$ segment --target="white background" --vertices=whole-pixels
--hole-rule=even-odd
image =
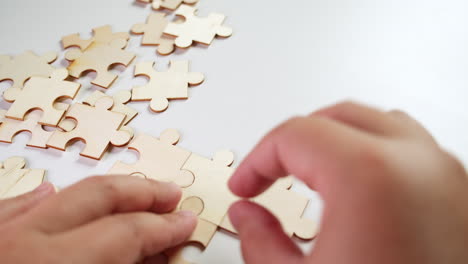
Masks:
[[[208,48],[198,46],[167,57],[155,56],[154,48],[140,47],[140,37],[132,37],[128,49],[139,54],[135,62],[157,60],[164,70],[169,59],[188,59],[192,61],[192,70],[204,72],[207,77],[205,84],[190,89],[191,98],[187,101],[171,102],[169,109],[161,114],[150,113],[147,103],[130,103],[141,113],[130,125],[138,131],[157,135],[166,128],[179,128],[183,136],[179,145],[209,157],[218,149],[229,148],[236,152],[238,161],[244,157],[262,135],[275,125],[291,116],[304,114],[335,102],[350,99],[367,103],[387,110],[398,108],[407,111],[422,122],[445,148],[455,154],[466,164],[468,160],[468,115],[466,110],[468,79],[468,18],[466,14],[468,2],[461,0],[436,1],[432,0],[309,0],[287,1],[258,0],[252,1],[200,0],[200,15],[206,15],[210,12],[219,12],[228,15],[226,24],[234,28],[234,36],[225,40],[217,40]],[[83,0],[79,1],[43,0],[4,1],[0,2],[0,54],[14,55],[30,49],[38,53],[61,50],[59,41],[62,36],[78,32],[88,37],[93,27],[110,24],[115,31],[128,31],[134,23],[144,22],[150,11],[149,6],[134,3],[130,0]],[[15,155],[25,156],[32,168],[47,168],[49,179],[61,188],[89,175],[105,173],[116,160],[124,160],[130,162],[138,157],[122,149],[114,149],[99,162],[79,157],[80,144],[75,145],[65,152],[24,148],[28,135],[18,135],[13,145],[0,144],[0,160]],[[241,263],[237,240],[219,231],[210,246],[202,255],[189,251],[191,257],[200,263]],[[146,82],[143,78],[133,78],[133,65],[127,69],[120,67],[113,70],[123,75],[109,90],[110,94]],[[78,81],[83,85],[78,101],[95,89],[90,83],[95,74],[90,74]],[[317,218],[318,202],[313,202],[308,214]],[[62,52],[55,66],[66,66]],[[0,83],[0,92],[9,86],[8,82]],[[6,108],[8,104],[1,102],[0,106]]]

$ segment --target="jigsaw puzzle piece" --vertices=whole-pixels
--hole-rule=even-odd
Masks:
[[[3,195],[2,194],[1,199],[6,199],[15,197],[32,191],[38,187],[38,186],[44,182],[45,174],[45,170],[39,169],[33,169],[25,173],[23,177]]]
[[[77,33],[66,36],[62,38],[62,44],[64,48],[74,47],[78,47],[83,51],[89,47],[92,43],[108,45],[113,41],[117,39],[121,39],[127,42],[129,38],[129,33],[123,32],[113,33],[110,25],[107,25],[99,27],[93,29],[93,36],[89,39],[83,39]]]
[[[136,56],[132,53],[131,53],[122,49],[126,47],[126,41],[122,39],[115,39],[108,45],[96,43],[92,43],[85,51],[71,50],[66,53],[65,57],[67,60],[72,62],[68,67],[71,76],[79,79],[82,73],[90,71],[94,71],[98,74],[95,79],[90,83],[105,88],[109,88],[118,76],[109,72],[109,67],[118,64],[128,66]]]
[[[25,121],[20,121],[12,119],[4,119],[2,124],[0,126],[0,142],[8,143],[12,143],[13,138],[18,134],[23,132],[27,132],[31,133],[31,137],[26,146],[41,148],[46,148],[46,144],[52,133],[43,129],[42,125],[38,123],[41,117],[41,113],[38,111],[34,111],[27,114]],[[2,115],[0,111],[0,116]]]
[[[126,116],[123,124],[126,125],[138,114],[138,111],[126,105],[131,99],[131,91],[124,90],[117,93],[113,96],[114,104],[110,110],[114,112],[123,114]],[[82,102],[91,106],[95,106],[95,103],[100,99],[104,97],[111,97],[97,90],[88,97]]]
[[[208,17],[202,18],[196,16],[197,8],[186,5],[182,5],[176,10],[176,15],[184,17],[185,21],[181,23],[169,23],[164,32],[165,33],[177,37],[175,41],[176,46],[180,48],[187,48],[191,46],[194,41],[208,45],[210,45],[216,36],[227,37],[232,36],[232,29],[222,25],[225,19],[224,15],[216,13],[212,13]]]
[[[149,82],[145,85],[132,88],[132,101],[150,101],[150,109],[155,112],[163,112],[169,107],[169,99],[187,99],[189,85],[200,85],[204,80],[204,75],[201,73],[193,72],[189,72],[190,65],[189,61],[171,61],[168,71],[164,72],[159,72],[154,69],[154,62],[143,62],[136,65],[135,70],[135,76],[145,76],[149,78]]]
[[[28,171],[28,170],[24,168],[26,164],[24,158],[20,157],[10,157],[2,163],[0,163],[0,198],[9,191]]]
[[[149,45],[158,46],[157,52],[162,55],[169,55],[175,50],[175,46],[174,39],[163,34],[164,30],[168,24],[165,13],[152,13],[148,18],[146,24],[137,24],[132,27],[132,33],[137,34],[143,34],[142,45]]]
[[[182,3],[192,5],[196,4],[199,0],[153,0],[152,8],[156,10],[163,8],[171,10],[176,10]]]
[[[210,222],[216,225],[220,225],[231,204],[240,198],[231,193],[228,187],[228,181],[234,170],[231,166],[234,159],[233,153],[229,151],[220,151],[211,159],[200,156],[196,154],[192,154],[184,165],[182,169],[191,172],[194,176],[194,182],[190,186],[183,189],[183,193],[178,208],[182,208],[185,210],[189,210],[199,215],[199,218]],[[201,207],[204,209],[199,213]]]
[[[209,222],[202,219],[198,219],[198,222],[195,230],[187,241],[186,243],[196,243],[206,248],[211,241],[217,229],[217,225]],[[168,264],[190,264],[191,262],[186,261],[183,256],[183,250],[184,246],[180,246],[170,250],[165,253],[168,257]]]
[[[5,55],[0,56],[0,81],[11,80],[13,83],[12,88],[16,88],[21,89],[24,85],[27,80],[32,77],[49,77],[55,69],[50,64],[54,62],[57,58],[57,54],[53,52],[46,53],[40,57],[31,51],[27,51],[13,58]]]
[[[76,104],[72,106],[66,114],[64,118],[70,118],[76,120],[76,127],[70,131],[54,131],[46,146],[64,151],[68,143],[78,140],[81,140],[87,144],[80,155],[99,160],[110,145],[119,146],[125,146],[133,137],[133,132],[130,128],[122,126],[126,115],[110,111],[113,105],[113,100],[109,97],[103,97],[96,102],[95,107],[82,104]]]
[[[57,126],[64,114],[66,110],[54,108],[54,104],[57,100],[66,98],[69,99],[73,99],[82,85],[64,80],[68,77],[68,73],[66,69],[57,69],[52,74],[50,78],[38,77],[32,77],[23,89],[15,88],[9,88],[4,94],[5,101],[14,102],[6,113],[6,117],[24,121],[25,116],[29,111],[37,109],[42,110],[43,114],[39,121],[40,124],[52,126]]]
[[[145,134],[140,134],[133,139],[128,148],[139,152],[139,160],[134,164],[127,164],[119,161],[109,170],[108,174],[112,174],[116,175],[120,174],[125,175],[139,176],[160,181],[173,182],[182,187],[190,186],[194,180],[192,174],[187,171],[181,171],[183,165],[187,160],[191,154],[191,152],[176,146],[180,138],[178,131],[173,129],[167,129],[161,133],[159,139]]]

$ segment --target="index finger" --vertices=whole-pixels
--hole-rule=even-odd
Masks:
[[[229,185],[232,191],[237,195],[248,198],[258,195],[266,189],[279,178],[289,175],[294,175],[303,181],[311,188],[315,189],[324,195],[331,187],[335,188],[337,184],[346,184],[345,177],[353,170],[360,170],[359,161],[365,153],[373,151],[369,146],[373,145],[378,139],[372,135],[328,118],[318,116],[294,118],[286,122],[267,134],[240,165],[230,180]]]

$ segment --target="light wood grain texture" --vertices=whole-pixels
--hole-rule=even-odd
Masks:
[[[180,135],[175,129],[167,129],[161,133],[159,138],[154,137],[144,134],[137,135],[133,141],[129,144],[128,148],[139,152],[139,158],[137,162],[133,164],[127,164],[117,161],[107,174],[120,175],[126,175],[143,176],[150,179],[169,182],[174,182],[182,187],[189,186],[193,181],[193,175],[186,171],[180,170],[191,154],[191,152],[174,145],[179,141]]]
[[[113,40],[120,39],[127,41],[130,37],[128,33],[124,32],[113,33],[110,25],[106,25],[99,27],[93,29],[93,36],[88,39],[82,39],[79,34],[75,33],[62,38],[62,46],[65,48],[74,47],[78,47],[83,51],[87,49],[91,44],[99,44],[110,45]]]
[[[157,53],[164,55],[168,55],[172,53],[175,49],[175,41],[173,37],[168,36],[163,33],[164,30],[168,24],[165,13],[151,13],[148,18],[146,24],[135,24],[130,31],[134,34],[143,34],[142,41],[142,45],[149,46],[158,46]]]
[[[23,177],[18,180],[15,185],[10,188],[1,198],[2,199],[6,199],[15,197],[32,191],[37,188],[40,184],[44,182],[45,176],[45,170],[39,169],[32,169],[23,175]]]
[[[137,116],[138,111],[126,105],[130,101],[131,97],[131,92],[127,90],[122,90],[115,94],[111,98],[113,99],[114,103],[110,110],[114,112],[124,114],[125,116],[123,125],[127,125],[131,120]],[[100,91],[96,90],[82,102],[91,106],[95,106],[97,101],[104,97],[110,97],[110,96]]]
[[[50,78],[38,77],[32,77],[27,83],[23,89],[15,88],[9,88],[4,94],[4,99],[10,102],[14,102],[6,113],[6,117],[24,121],[25,116],[29,111],[37,109],[42,110],[43,114],[39,121],[40,124],[52,126],[57,126],[66,111],[63,109],[56,109],[53,104],[60,99],[73,99],[76,95],[81,85],[77,83],[67,81],[63,81],[68,77],[68,73],[66,69],[57,69],[52,74]]]
[[[52,133],[43,129],[42,125],[38,123],[41,117],[41,111],[34,111],[27,114],[26,119],[23,121],[12,119],[5,118],[2,123],[0,120],[0,142],[8,143],[12,143],[14,137],[18,134],[24,132],[28,132],[31,134],[31,138],[27,144],[27,146],[40,148],[46,148],[46,144]],[[0,111],[0,116],[2,116],[2,111]]]
[[[193,72],[189,72],[189,61],[171,61],[168,71],[163,72],[159,72],[154,69],[154,62],[143,62],[136,65],[135,70],[135,76],[145,76],[149,78],[149,82],[145,85],[132,88],[132,101],[150,101],[150,109],[155,112],[161,112],[166,110],[169,105],[169,99],[187,99],[189,85],[196,85],[201,84],[204,80],[204,75],[201,73]]]
[[[49,77],[55,69],[50,64],[54,62],[57,58],[57,54],[54,52],[50,52],[40,56],[37,55],[31,51],[27,51],[13,58],[6,55],[0,55],[0,81],[11,80],[13,83],[12,88],[22,88],[27,80],[32,77]]]
[[[125,119],[125,115],[108,110],[113,106],[113,99],[108,97],[103,97],[97,101],[94,107],[78,103],[71,106],[68,112],[66,113],[65,118],[70,118],[76,120],[76,127],[70,131],[54,131],[46,146],[61,150],[65,150],[68,143],[78,140],[81,140],[87,144],[80,155],[99,160],[110,145],[119,146],[126,146],[133,136],[133,132],[129,127],[122,126]]]
[[[0,164],[0,198],[10,190],[29,170],[25,169],[24,168],[26,164],[24,158],[20,157],[11,157],[6,160]]]
[[[204,43],[202,44],[210,45],[216,36],[227,37],[232,36],[232,29],[222,25],[225,19],[224,15],[216,13],[212,13],[207,17],[200,18],[196,16],[197,9],[194,7],[186,5],[182,5],[176,10],[176,15],[181,16],[186,20],[181,23],[169,23],[164,32],[165,33],[177,37],[175,41],[176,46],[182,48],[188,48],[195,42]]]

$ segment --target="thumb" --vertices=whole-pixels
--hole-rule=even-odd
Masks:
[[[261,264],[266,263],[273,264],[292,263],[290,264],[300,263],[303,257],[303,253],[297,246],[284,232],[278,220],[269,212],[264,208],[258,205],[248,201],[240,201],[233,205],[229,211],[229,216],[232,223],[238,232],[240,237],[243,256],[245,263],[250,264]]]
[[[55,189],[53,185],[48,182],[44,182],[34,190],[25,194],[16,197],[3,200],[0,200],[0,223],[6,222],[26,212],[32,208],[36,205],[42,200],[50,195],[55,193]]]

